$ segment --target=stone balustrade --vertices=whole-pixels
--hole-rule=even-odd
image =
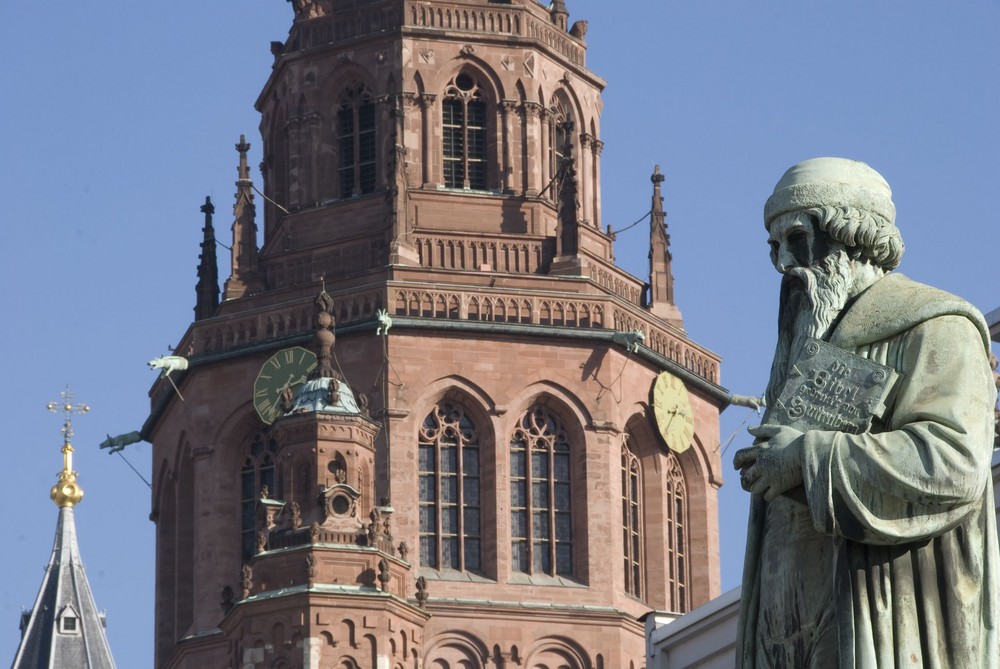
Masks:
[[[716,355],[691,342],[668,326],[662,327],[652,324],[646,311],[637,305],[627,304],[609,295],[519,294],[489,288],[450,290],[446,288],[390,283],[387,290],[379,288],[333,295],[338,328],[360,323],[374,323],[377,311],[387,307],[392,316],[463,321],[473,321],[576,328],[612,329],[623,332],[639,330],[645,335],[644,345],[697,375],[714,383],[719,382],[719,360]],[[272,340],[307,334],[313,330],[314,307],[311,299],[302,299],[283,306],[235,316],[209,319],[195,323],[176,350],[187,357],[223,352]]]

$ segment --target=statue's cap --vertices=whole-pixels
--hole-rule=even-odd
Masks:
[[[895,221],[895,207],[891,198],[891,190],[885,179],[875,170],[863,162],[843,158],[829,157],[820,157],[801,162],[788,169],[776,185],[772,194],[765,204],[764,215],[765,226],[769,227],[772,220],[784,213],[822,206],[847,206],[862,209],[879,215],[891,224]]]

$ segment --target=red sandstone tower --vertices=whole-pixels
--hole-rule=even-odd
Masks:
[[[153,387],[151,416],[142,433],[154,443],[153,515],[157,528],[156,667],[415,669],[419,667],[638,668],[645,664],[641,616],[650,609],[684,611],[718,594],[718,414],[727,394],[718,385],[719,358],[688,339],[675,304],[659,172],[653,175],[649,284],[618,269],[600,219],[601,79],[585,68],[586,22],[570,25],[563,1],[545,7],[532,0],[295,0],[289,39],[272,45],[275,66],[257,102],[263,140],[263,243],[258,248],[257,215],[245,140],[241,137],[230,276],[217,306],[210,202],[199,274],[197,316],[175,349],[190,365]],[[693,436],[667,446],[653,417],[653,384],[663,371],[675,376],[688,409],[666,407],[666,415],[693,425]]]

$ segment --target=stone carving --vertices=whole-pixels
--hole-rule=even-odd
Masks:
[[[297,529],[301,527],[302,523],[301,508],[299,503],[293,501],[290,505],[290,523],[293,529]]]
[[[233,601],[235,594],[231,586],[227,585],[222,589],[221,596],[221,607],[224,614],[228,614],[235,605]]]
[[[359,409],[359,413],[364,416],[370,417],[370,399],[366,393],[359,393],[358,397],[357,397]]]
[[[241,571],[242,599],[246,599],[249,595],[253,587],[253,567],[249,564],[244,564]]]
[[[426,577],[420,576],[415,580],[416,592],[416,598],[419,608],[426,608],[428,598]]]
[[[314,544],[318,543],[320,535],[320,525],[318,522],[314,522],[309,525],[310,538],[310,542]]]
[[[587,33],[589,24],[587,20],[578,20],[571,26],[569,33],[570,35],[579,39],[584,39]]]
[[[636,353],[639,349],[639,345],[645,341],[645,336],[641,329],[636,328],[629,332],[616,332],[611,339],[615,343],[625,347],[628,353]]]
[[[268,531],[265,529],[259,529],[256,535],[256,552],[259,553],[266,551],[269,536],[268,535]]]
[[[383,309],[379,309],[377,312],[377,324],[376,335],[380,336],[384,336],[388,334],[388,332],[392,325],[392,320],[387,310]]]
[[[122,434],[112,437],[109,433],[106,440],[102,441],[99,447],[102,449],[109,448],[109,454],[121,451],[129,445],[143,440],[139,431],[132,431],[132,432]]]
[[[401,559],[405,561],[410,550],[406,541],[401,541],[397,548],[398,553]]]
[[[389,572],[389,566],[387,561],[383,558],[378,561],[378,580],[380,584],[380,587],[383,592],[387,591],[388,585],[391,579],[391,575]]]
[[[331,10],[331,0],[293,0],[296,17],[300,19],[309,19],[318,18],[327,15]]]
[[[378,508],[373,508],[369,515],[371,521],[367,527],[368,546],[374,546],[379,534],[380,518],[380,514]]]
[[[168,377],[175,371],[184,371],[188,369],[189,363],[187,359],[181,356],[169,355],[171,356],[159,356],[151,360],[147,363],[150,369],[159,369],[163,370],[163,376]]]
[[[316,559],[314,555],[310,553],[305,556],[305,560],[307,576],[308,580],[311,581],[315,578],[316,574]]]
[[[327,406],[338,406],[341,400],[340,387],[340,382],[335,378],[330,377],[328,385],[328,393],[326,401]]]
[[[996,526],[990,469],[997,388],[989,370],[989,335],[981,313],[961,299],[893,273],[904,251],[887,182],[866,164],[837,158],[820,158],[799,163],[784,174],[764,208],[773,264],[782,275],[777,344],[767,391],[763,425],[749,429],[757,441],[737,453],[733,462],[752,497],[737,647],[737,667],[949,667],[993,667],[1000,653],[999,627],[982,623],[1000,616]],[[889,393],[892,373],[900,377]]]

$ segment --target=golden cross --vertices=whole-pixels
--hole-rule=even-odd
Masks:
[[[88,405],[81,403],[73,404],[74,396],[69,385],[59,394],[63,402],[48,402],[47,409],[54,414],[60,411],[64,414],[64,424],[61,432],[64,438],[64,441],[67,445],[73,435],[72,422],[72,414],[82,415],[87,413],[91,409]]]
[[[64,423],[61,432],[64,438],[64,444],[62,448],[63,460],[63,471],[59,473],[59,481],[52,489],[50,495],[52,499],[60,508],[71,507],[79,503],[83,496],[83,491],[76,482],[77,474],[72,468],[72,460],[73,448],[70,442],[73,435],[72,422],[72,414],[83,415],[91,409],[88,405],[81,403],[73,404],[74,396],[68,384],[60,396],[63,402],[51,402],[47,404],[48,410],[53,413],[61,411],[64,416]]]

